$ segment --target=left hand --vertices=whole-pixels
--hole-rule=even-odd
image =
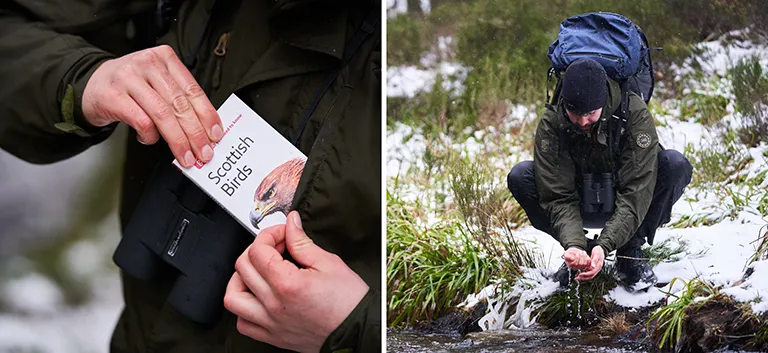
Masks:
[[[326,251],[314,244],[302,229],[299,214],[295,211],[289,214],[285,225],[272,226],[261,231],[250,246],[236,262],[236,272],[230,281],[225,294],[224,306],[238,317],[237,328],[240,333],[256,340],[265,342],[275,346],[300,352],[318,352],[327,338],[347,317],[367,293],[369,286],[336,255]],[[281,254],[285,248],[303,268],[299,268],[291,262],[284,259]]]
[[[583,281],[587,281],[592,279],[599,273],[602,268],[604,264],[605,254],[603,249],[598,245],[593,248],[591,252],[591,256],[589,264],[586,271],[579,274],[575,277],[575,280]]]

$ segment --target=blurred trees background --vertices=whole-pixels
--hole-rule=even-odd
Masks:
[[[441,43],[440,37],[453,37],[448,51],[456,63],[472,68],[463,83],[465,88],[456,101],[445,105],[445,114],[450,117],[449,121],[459,127],[471,125],[485,113],[494,110],[488,107],[503,98],[513,103],[534,103],[544,99],[546,76],[549,63],[546,53],[548,46],[556,39],[560,23],[568,17],[581,13],[596,11],[616,12],[627,17],[644,30],[651,46],[663,49],[653,53],[654,65],[661,79],[669,76],[670,65],[693,54],[692,44],[715,39],[723,34],[733,30],[749,29],[749,35],[764,38],[768,32],[768,17],[764,0],[525,0],[506,1],[492,0],[431,0],[431,11],[422,11],[419,0],[408,0],[408,13],[395,13],[391,7],[387,31],[387,62],[389,67],[410,65],[423,66],[422,58]],[[419,106],[440,104],[434,101],[426,102],[417,96],[417,102],[391,97],[387,114],[393,121],[407,119]]]
[[[125,127],[121,127],[106,141],[70,159],[47,165],[32,165],[0,150],[0,352],[107,352],[109,339],[122,307],[121,291],[117,268],[111,258],[120,237],[117,213],[118,187],[121,174],[126,132]]]

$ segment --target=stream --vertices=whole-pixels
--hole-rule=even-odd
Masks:
[[[561,331],[537,329],[505,330],[471,333],[463,337],[455,335],[426,334],[413,331],[402,331],[387,329],[387,352],[416,353],[436,352],[441,353],[477,352],[490,353],[566,353],[598,352],[603,353],[650,352],[640,344],[629,342],[622,344],[609,337],[601,337],[595,334],[587,333],[577,330],[565,330]],[[738,353],[730,350],[718,350],[717,353]],[[737,351],[741,353],[749,353],[746,351]]]

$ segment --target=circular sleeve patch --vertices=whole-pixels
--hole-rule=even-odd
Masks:
[[[636,142],[638,146],[642,148],[646,148],[650,146],[651,142],[651,138],[649,134],[647,133],[641,133],[637,135]]]

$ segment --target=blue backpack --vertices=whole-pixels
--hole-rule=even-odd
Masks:
[[[572,16],[561,23],[557,39],[549,46],[547,54],[552,63],[547,76],[547,106],[553,105],[559,97],[561,86],[561,77],[568,65],[577,59],[584,58],[594,59],[604,67],[608,76],[620,84],[622,91],[622,103],[614,114],[625,120],[627,115],[628,101],[628,92],[632,91],[648,103],[653,93],[655,81],[649,45],[644,33],[626,17],[614,13],[602,12],[595,12]],[[553,97],[549,93],[549,84],[553,75],[557,77],[557,82]]]

